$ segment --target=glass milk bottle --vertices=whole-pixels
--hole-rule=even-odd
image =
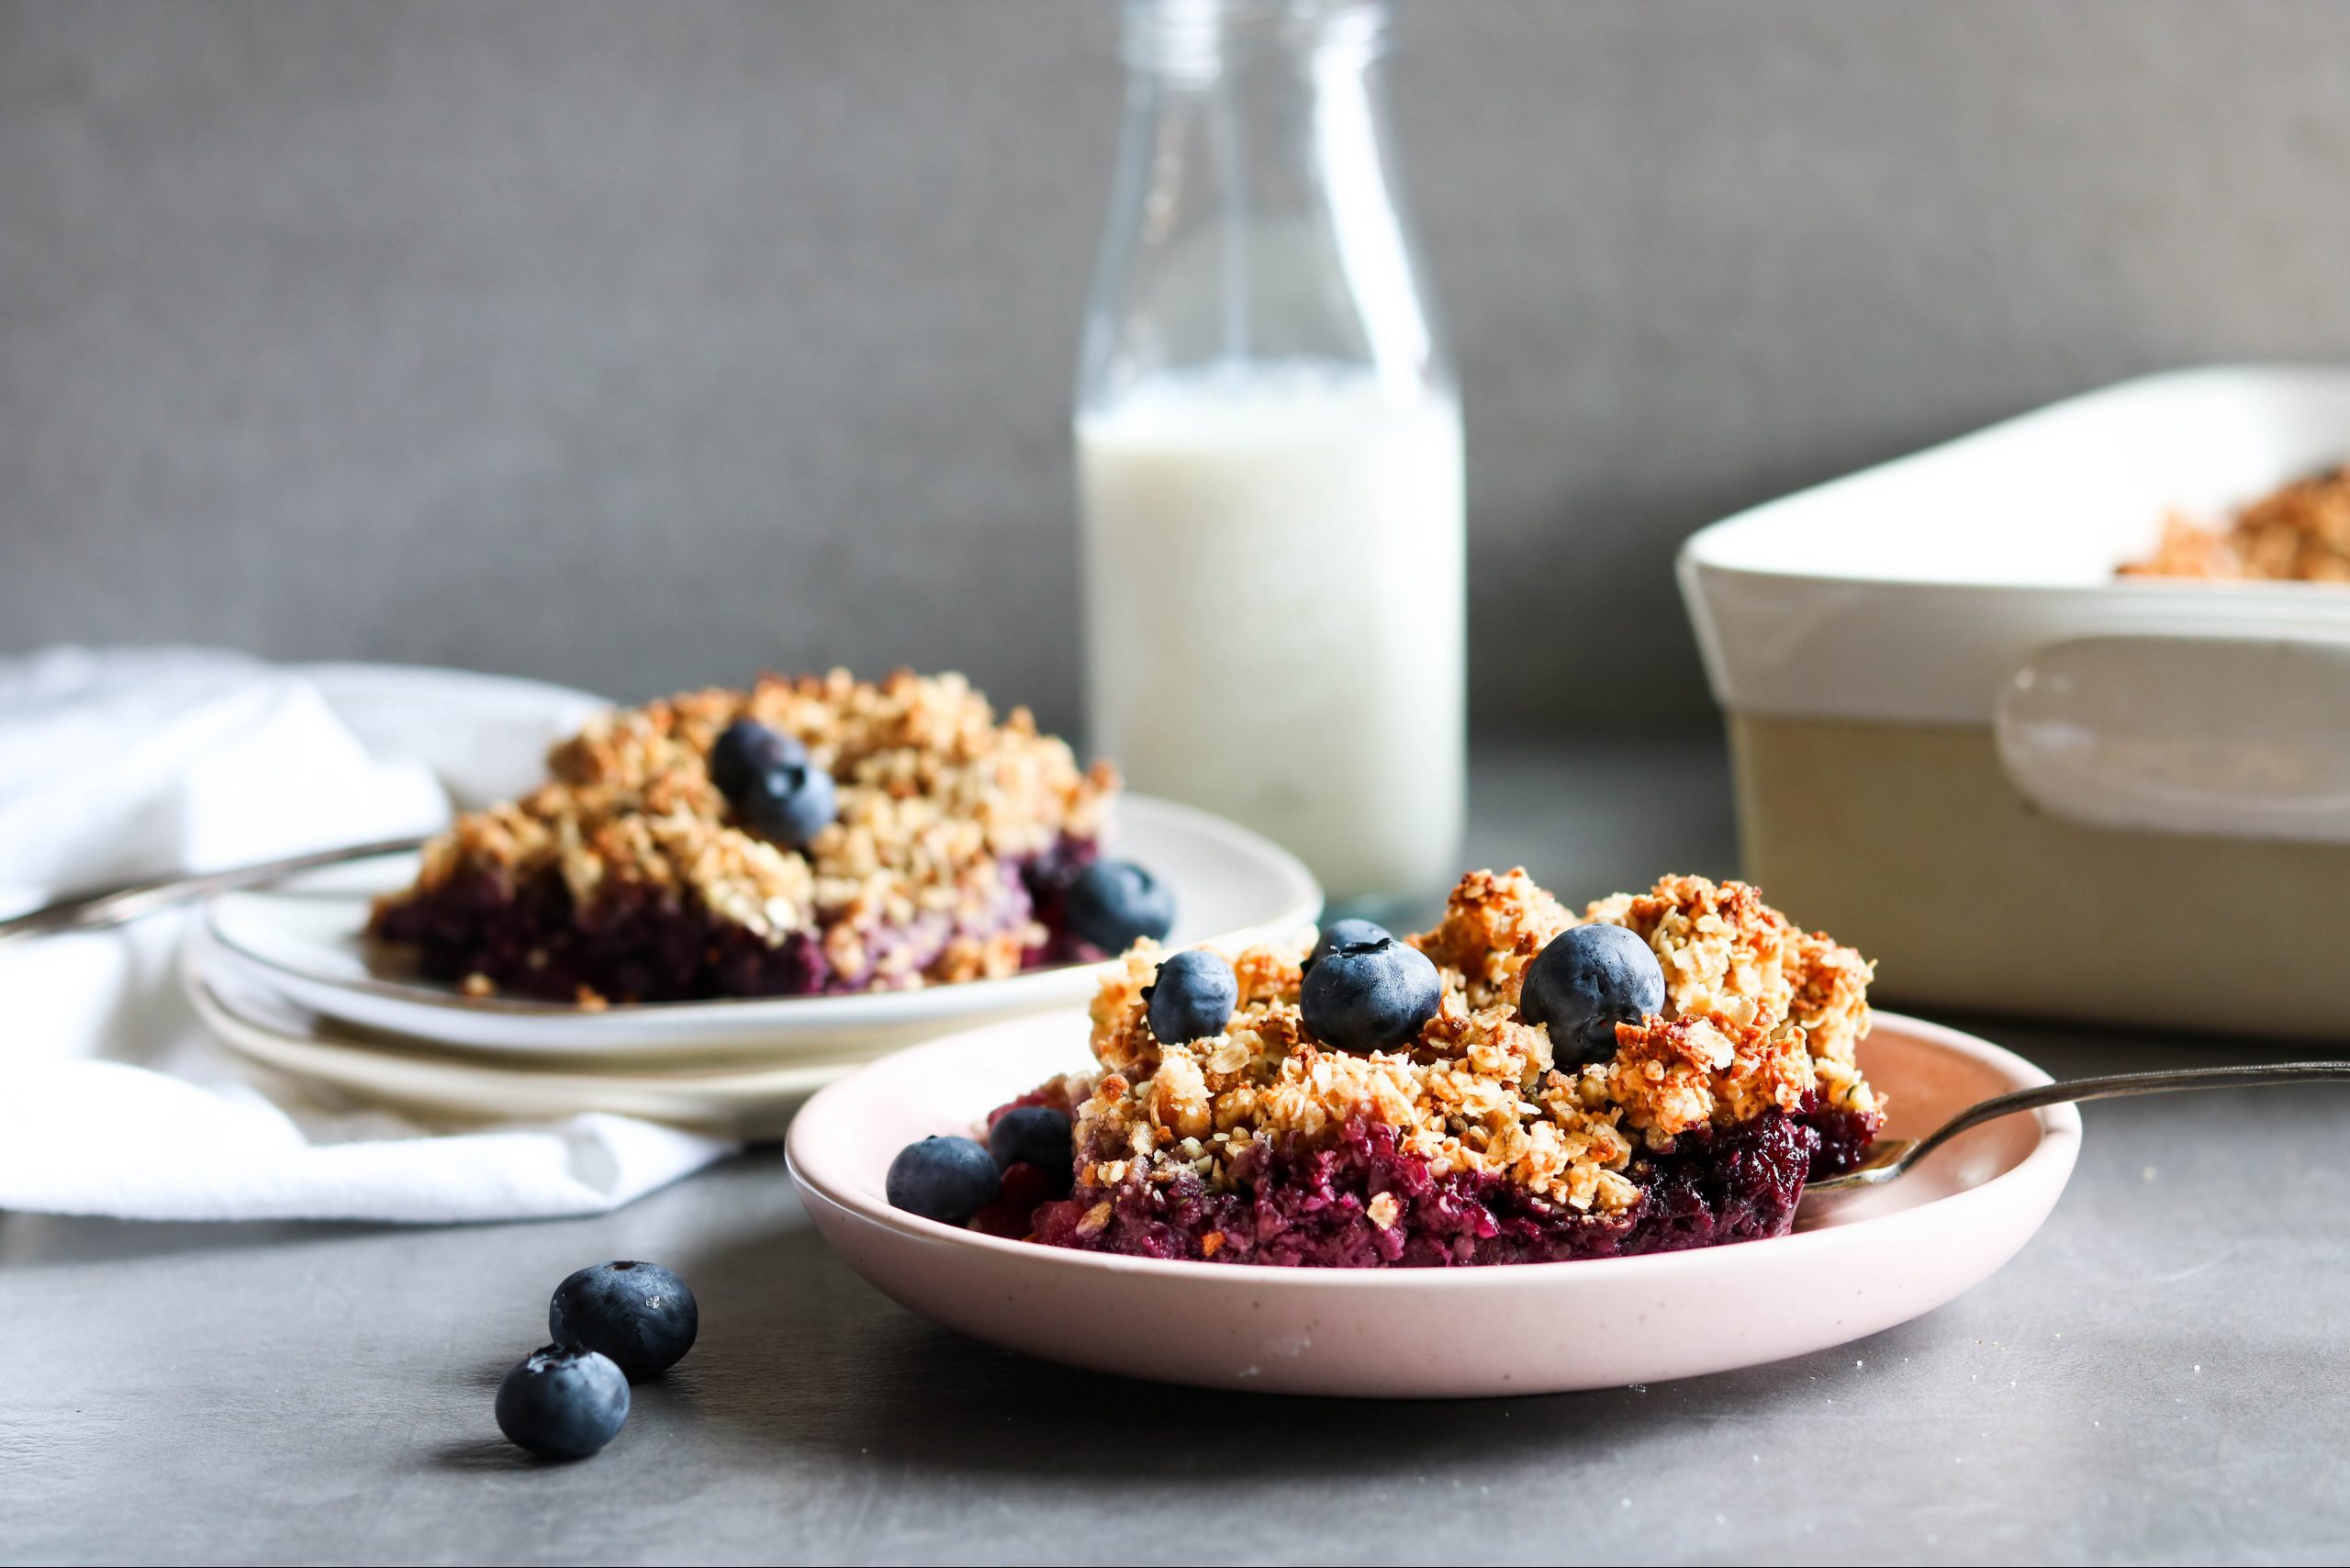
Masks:
[[[1456,874],[1464,782],[1464,545],[1462,448],[1458,399],[1400,205],[1380,81],[1390,13],[1384,0],[1126,0],[1127,113],[1113,205],[1088,319],[1077,408],[1091,737],[1136,788],[1228,814],[1291,848],[1317,873],[1335,904],[1371,908],[1436,890]]]

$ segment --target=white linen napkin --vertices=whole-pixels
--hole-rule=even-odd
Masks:
[[[207,1035],[178,986],[176,956],[188,917],[175,911],[118,930],[0,946],[0,1208],[151,1219],[332,1218],[402,1222],[493,1220],[600,1213],[703,1167],[735,1145],[612,1114],[457,1132],[305,1092],[253,1071]],[[76,889],[178,870],[209,869],[347,843],[429,832],[462,807],[515,793],[537,781],[546,747],[599,705],[593,697],[532,683],[391,666],[278,666],[206,650],[55,650],[0,663],[0,913],[16,913]]]

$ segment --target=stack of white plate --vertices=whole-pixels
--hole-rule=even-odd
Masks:
[[[228,1046],[266,1067],[361,1096],[446,1115],[492,1119],[610,1111],[755,1137],[776,1136],[807,1093],[890,1049],[994,1020],[1085,1004],[1102,967],[1066,966],[1003,979],[916,990],[829,996],[613,1005],[597,1009],[498,997],[481,998],[406,973],[363,935],[371,900],[414,879],[414,855],[354,862],[210,902],[187,948],[185,982],[198,1010]],[[1115,853],[1145,866],[1173,887],[1180,916],[1170,942],[1234,944],[1297,931],[1319,915],[1321,891],[1301,862],[1268,841],[1206,812],[1132,795],[1120,801]]]

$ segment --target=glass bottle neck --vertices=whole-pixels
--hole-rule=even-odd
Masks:
[[[1128,100],[1119,174],[1089,321],[1080,404],[1097,407],[1160,375],[1313,374],[1371,385],[1391,399],[1407,400],[1449,388],[1449,376],[1423,295],[1387,146],[1381,55],[1389,9],[1383,0],[1128,0]]]
[[[1308,66],[1342,71],[1360,70],[1384,54],[1390,17],[1389,0],[1126,0],[1122,55],[1132,72],[1192,84],[1260,70],[1295,70]]]

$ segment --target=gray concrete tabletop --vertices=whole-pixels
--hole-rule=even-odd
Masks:
[[[2091,1105],[2078,1173],[2041,1236],[1989,1282],[1925,1318],[1836,1350],[1731,1374],[1570,1396],[1383,1405],[1210,1394],[1064,1370],[965,1340],[890,1304],[830,1253],[792,1196],[778,1151],[760,1148],[612,1215],[571,1222],[416,1229],[334,1225],[151,1225],[11,1215],[0,1219],[0,1549],[6,1561],[1553,1561],[1807,1560],[2340,1561],[2350,1545],[2350,1387],[2340,1324],[2350,1290],[2350,1103],[2319,1092],[2262,1090]],[[1719,751],[1679,744],[1479,755],[1471,858],[1528,866],[1577,895],[1678,868],[1728,873],[1734,860]],[[665,1260],[691,1281],[703,1309],[700,1343],[667,1378],[641,1389],[629,1426],[603,1455],[569,1467],[534,1464],[498,1437],[489,1406],[499,1375],[543,1338],[547,1292],[574,1267],[624,1255]],[[2064,1075],[2312,1054],[2274,1042],[2154,1037],[1959,1019]]]

